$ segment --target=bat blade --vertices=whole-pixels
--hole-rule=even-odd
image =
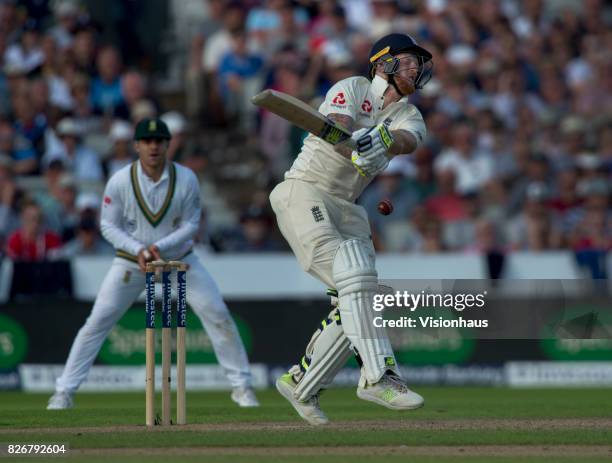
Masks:
[[[290,95],[275,90],[267,89],[252,97],[252,103],[259,107],[264,108],[304,130],[333,145],[342,143],[347,146],[355,149],[355,142],[350,138],[352,133],[344,127],[320,113],[316,110],[300,100]]]

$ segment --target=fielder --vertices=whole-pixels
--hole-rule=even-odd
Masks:
[[[224,369],[233,388],[231,399],[242,407],[254,407],[259,405],[251,385],[251,375],[245,350],[234,322],[214,281],[192,251],[193,237],[197,231],[201,214],[199,182],[190,169],[166,160],[166,152],[171,135],[165,123],[158,119],[144,119],[136,126],[134,140],[139,160],[121,169],[109,179],[105,189],[101,217],[101,229],[103,236],[116,248],[116,256],[97,296],[91,313],[75,338],[62,375],[56,380],[56,391],[49,401],[47,409],[53,410],[71,408],[73,404],[72,396],[84,380],[109,332],[145,288],[145,262],[159,259],[180,260],[189,265],[187,292],[187,301],[202,322],[210,338],[218,360]]]
[[[426,132],[424,121],[418,109],[408,102],[408,96],[424,86],[432,76],[432,55],[409,36],[401,34],[389,34],[375,43],[370,53],[370,79],[363,77],[351,77],[338,82],[329,91],[318,111],[352,130],[358,149],[354,153],[346,147],[335,147],[310,134],[305,140],[301,152],[281,183],[271,192],[270,199],[281,231],[304,269],[332,289],[332,311],[312,337],[301,360],[275,382],[277,389],[292,405],[301,417],[314,426],[329,422],[319,406],[319,392],[329,384],[354,351],[362,367],[357,393],[358,397],[397,410],[417,409],[424,404],[423,398],[409,389],[401,378],[389,340],[384,329],[373,327],[372,297],[379,290],[375,258],[366,211],[354,202],[377,174],[384,170],[393,156],[413,152],[424,139]]]

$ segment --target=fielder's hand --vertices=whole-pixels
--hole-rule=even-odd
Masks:
[[[146,263],[154,260],[154,255],[148,250],[144,248],[138,253],[138,263],[139,267],[142,272],[146,272]]]
[[[150,245],[148,249],[148,250],[153,256],[153,260],[162,260],[161,255],[159,249],[156,245]]]
[[[352,162],[362,176],[374,176],[383,171],[389,165],[389,159],[386,155],[390,146],[394,143],[394,138],[384,124],[379,124],[378,126],[367,129],[361,129],[353,133],[351,138],[356,141],[357,150],[352,153]]]

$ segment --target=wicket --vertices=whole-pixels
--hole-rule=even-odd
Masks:
[[[152,426],[156,424],[155,415],[155,291],[155,279],[157,271],[161,271],[162,295],[162,408],[161,425],[171,425],[171,357],[172,353],[171,344],[172,316],[171,285],[171,270],[176,269],[177,279],[177,338],[176,353],[177,381],[177,425],[186,424],[185,376],[186,362],[185,330],[186,326],[186,275],[187,265],[179,261],[155,261],[146,264],[145,286],[146,340],[146,426]]]

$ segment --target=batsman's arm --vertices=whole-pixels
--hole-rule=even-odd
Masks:
[[[411,153],[418,147],[418,143],[416,137],[411,133],[405,130],[396,130],[390,131],[394,139],[393,144],[389,147],[388,154],[393,155],[390,157],[401,154],[407,154]]]
[[[352,132],[354,129],[354,119],[350,116],[344,114],[332,113],[327,115],[328,118],[341,125],[347,129]],[[334,150],[340,154],[347,159],[351,159],[352,149],[346,146],[340,144],[334,146]]]
[[[427,132],[426,126],[420,113],[416,108],[413,108],[408,117],[394,130],[390,130],[391,134],[394,139],[394,143],[389,147],[388,154],[392,156],[402,154],[408,154],[414,152],[418,147],[425,140]]]

